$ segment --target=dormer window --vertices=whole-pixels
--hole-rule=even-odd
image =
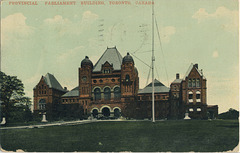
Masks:
[[[104,68],[103,73],[106,74],[110,73],[110,69],[105,69]]]

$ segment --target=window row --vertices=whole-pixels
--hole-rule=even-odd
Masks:
[[[44,91],[39,91],[39,94],[46,94],[46,90]]]
[[[105,89],[104,87],[103,96],[101,91],[100,88],[95,88],[93,92],[94,93],[94,97],[92,98],[96,101],[104,99],[102,100],[110,100],[111,98],[111,89],[108,87],[106,87]],[[115,87],[113,91],[113,98],[115,99],[119,99],[121,98],[121,94],[120,87]]]
[[[46,86],[42,85],[37,88],[41,89],[46,89]]]
[[[201,95],[200,91],[197,91],[196,94],[195,98],[196,96],[196,102],[201,102]],[[191,90],[188,94],[188,98],[189,102],[193,102],[193,93]]]
[[[101,72],[105,74],[111,73],[111,70],[109,69],[105,69]]]
[[[167,100],[168,98],[168,96],[166,95],[160,95],[162,96],[158,95],[155,95],[154,98],[156,100]],[[139,95],[138,100],[152,100],[152,96],[140,96]]]
[[[97,83],[98,82],[97,80],[93,80],[93,83]],[[103,83],[103,80],[101,78],[99,81],[101,83]],[[115,82],[116,80],[117,79],[111,79],[112,82]],[[119,79],[116,81],[120,82],[120,79]]]
[[[83,104],[81,105],[87,105],[87,101],[86,100],[84,101],[85,100],[80,101],[80,99],[63,99],[62,102],[79,102]]]
[[[200,79],[198,79],[192,78],[194,79],[189,79],[188,82],[188,87],[200,87]]]
[[[189,108],[189,112],[193,112],[195,110],[193,108]],[[197,108],[197,111],[200,112],[201,110],[201,108]]]

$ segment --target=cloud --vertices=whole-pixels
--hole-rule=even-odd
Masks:
[[[222,6],[220,7],[218,7],[215,12],[211,14],[207,12],[204,8],[201,8],[191,17],[198,20],[198,23],[202,23],[213,19],[222,20],[222,25],[221,23],[222,28],[228,31],[230,31],[237,30],[238,26],[238,11],[236,10],[230,10]]]
[[[70,58],[74,58],[75,57],[80,53],[83,48],[84,50],[84,47],[83,46],[80,46],[76,47],[65,52],[61,54],[57,57],[57,61],[61,63],[64,63],[66,61],[67,62]]]
[[[86,25],[92,24],[96,19],[98,19],[99,16],[98,15],[93,13],[90,11],[85,11],[82,16],[81,24],[85,26]]]
[[[61,16],[59,15],[57,15],[52,18],[45,19],[44,22],[46,24],[52,25],[55,24],[59,24],[63,25],[66,24],[70,24],[71,22],[67,19],[65,17],[65,19]]]
[[[173,26],[168,26],[164,27],[160,27],[160,31],[161,41],[165,43],[168,43],[170,40],[171,36],[175,34],[176,32],[176,28]]]
[[[218,58],[219,56],[219,55],[218,51],[214,51],[212,55],[213,58]]]
[[[75,19],[79,16],[75,15],[74,18],[75,22],[74,22],[67,18],[62,17],[61,15],[57,15],[52,18],[48,18],[44,20],[44,26],[46,26],[51,29],[49,30],[48,28],[48,31],[54,32],[60,36],[62,36],[66,34],[79,34],[83,32],[85,30],[90,27],[90,26],[98,17],[98,15],[93,13],[90,11],[85,11],[82,15],[81,19]]]
[[[8,44],[14,41],[12,40],[20,40],[28,38],[33,34],[35,29],[33,27],[29,26],[26,24],[26,20],[27,18],[21,13],[16,13],[11,15],[10,15],[2,19],[1,18],[2,34],[2,45]]]

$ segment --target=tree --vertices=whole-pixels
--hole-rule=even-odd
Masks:
[[[239,111],[238,111],[234,109],[230,108],[229,111],[219,114],[218,117],[220,119],[238,119],[239,117]]]
[[[28,115],[30,110],[29,108],[31,104],[30,98],[26,97],[24,97],[25,93],[24,92],[24,86],[21,80],[20,80],[15,76],[6,75],[5,73],[0,71],[0,90],[1,108],[1,115],[6,117],[6,121],[8,121],[10,116],[13,117],[14,111],[16,111],[16,109],[21,110],[22,108],[23,112],[28,112]],[[18,113],[17,116],[19,115]]]

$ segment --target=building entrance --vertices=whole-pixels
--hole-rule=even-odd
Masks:
[[[102,109],[102,115],[106,117],[109,117],[110,116],[110,112],[109,108],[106,107]]]

